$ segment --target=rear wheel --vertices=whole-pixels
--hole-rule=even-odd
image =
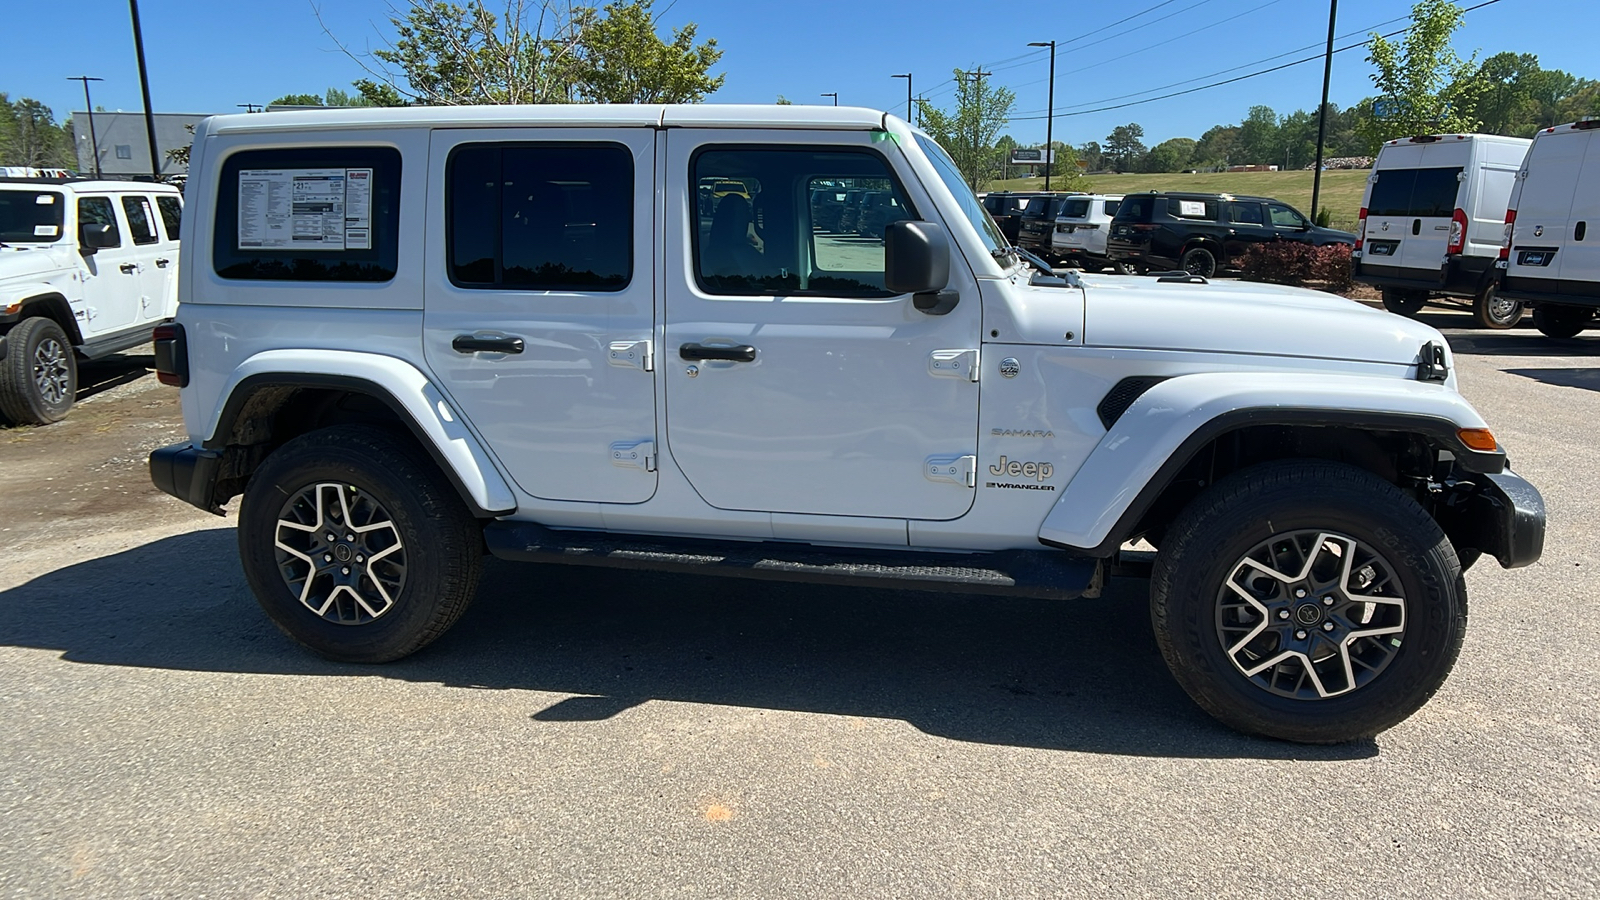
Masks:
[[[1535,307],[1533,317],[1535,325],[1542,334],[1555,338],[1571,338],[1582,332],[1592,320],[1594,311],[1586,307],[1579,307],[1550,304],[1541,304]]]
[[[1481,327],[1489,329],[1508,329],[1516,325],[1522,317],[1524,310],[1520,301],[1504,297],[1498,293],[1496,286],[1491,283],[1473,298],[1472,308],[1475,321]]]
[[[281,630],[326,659],[363,663],[388,662],[409,655],[437,639],[462,615],[475,590],[481,562],[481,534],[476,522],[430,460],[402,438],[369,426],[334,426],[298,437],[272,453],[252,476],[240,511],[238,537],[244,570],[259,603]]]
[[[65,418],[74,401],[77,388],[77,371],[75,351],[61,326],[51,319],[30,316],[7,333],[7,355],[0,363],[0,413],[16,424],[46,425]]]
[[[1421,310],[1425,304],[1427,297],[1426,292],[1393,288],[1387,288],[1382,291],[1382,301],[1385,309],[1393,313],[1404,316],[1413,316]]]
[[[1183,253],[1180,263],[1182,269],[1189,274],[1208,278],[1213,276],[1217,270],[1217,262],[1215,256],[1209,249],[1202,247],[1193,247]]]
[[[1191,504],[1169,528],[1154,568],[1151,586],[1152,615],[1157,641],[1174,676],[1196,703],[1225,724],[1244,732],[1308,743],[1335,743],[1374,735],[1404,720],[1422,706],[1444,682],[1459,651],[1466,626],[1466,594],[1459,558],[1438,525],[1407,493],[1363,470],[1324,461],[1285,461],[1248,468],[1222,480]]]

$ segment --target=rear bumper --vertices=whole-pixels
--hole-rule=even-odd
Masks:
[[[1492,556],[1505,568],[1519,568],[1536,562],[1542,554],[1546,525],[1545,507],[1541,495],[1530,483],[1509,471],[1475,474],[1466,479],[1448,484],[1446,497],[1436,511],[1436,517],[1455,546],[1460,549],[1475,549]]]
[[[222,452],[197,447],[189,443],[180,443],[156,449],[150,454],[149,465],[152,483],[160,490],[201,509],[218,515],[222,514],[221,506],[214,501],[214,490],[222,460]]]
[[[1406,267],[1370,263],[1363,255],[1352,259],[1353,281],[1381,288],[1398,288],[1465,297],[1476,296],[1494,277],[1494,259],[1488,257],[1468,256],[1451,257],[1438,269]]]
[[[1503,296],[1524,301],[1532,305],[1546,304],[1596,308],[1600,306],[1600,285],[1592,282],[1579,282],[1508,275],[1502,269],[1500,291]]]

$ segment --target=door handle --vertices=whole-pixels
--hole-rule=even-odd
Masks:
[[[755,347],[748,345],[741,345],[729,347],[707,346],[696,343],[685,343],[680,346],[679,353],[681,359],[692,361],[708,360],[742,362],[754,362],[758,353]]]
[[[120,271],[126,274],[135,274],[139,269],[138,265],[134,263],[124,263],[120,265]]]
[[[1413,235],[1420,235],[1420,230],[1421,224],[1420,219],[1415,219],[1411,230]]]
[[[524,340],[519,337],[481,337],[473,335],[457,335],[452,342],[452,349],[459,353],[468,354],[480,352],[518,354],[524,351]]]
[[[155,260],[156,267],[160,268],[164,268],[168,266],[170,261],[166,258],[159,258]]]

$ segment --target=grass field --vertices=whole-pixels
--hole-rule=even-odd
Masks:
[[[1127,193],[1150,190],[1175,191],[1182,190],[1272,197],[1286,202],[1309,215],[1313,173],[1309,171],[1271,172],[1178,174],[1134,174],[1089,176],[1090,190],[1106,193]],[[1369,170],[1338,170],[1323,172],[1320,203],[1332,211],[1334,228],[1354,230]],[[988,190],[1042,190],[1043,177],[993,182]]]

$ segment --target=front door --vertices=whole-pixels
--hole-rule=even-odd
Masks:
[[[654,130],[620,129],[440,130],[432,133],[429,167],[428,263],[425,287],[424,354],[442,386],[523,491],[537,498],[639,504],[655,492],[655,411],[651,349],[654,318],[652,263]]]
[[[1226,205],[1226,227],[1224,241],[1227,264],[1231,267],[1240,267],[1250,246],[1267,244],[1273,241],[1277,235],[1267,225],[1262,203],[1258,201],[1229,201]]]
[[[947,316],[916,311],[911,297],[885,291],[883,238],[827,223],[812,199],[828,191],[886,192],[912,218],[934,218],[932,204],[893,145],[876,143],[874,132],[778,132],[753,140],[750,132],[681,129],[667,132],[665,247],[666,339],[659,357],[666,388],[667,441],[673,460],[706,502],[723,509],[915,519],[951,519],[963,515],[973,503],[979,386],[974,379],[982,320],[976,282],[953,247],[950,286],[961,298]],[[695,202],[701,183],[739,181],[744,190],[724,192],[708,210]]]

